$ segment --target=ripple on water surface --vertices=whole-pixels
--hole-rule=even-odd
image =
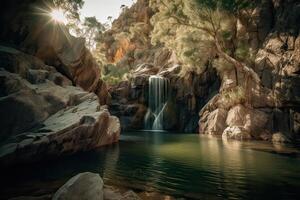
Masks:
[[[300,162],[298,149],[291,147],[275,147],[268,143],[260,142],[248,142],[224,141],[220,139],[190,134],[175,134],[155,132],[132,132],[130,133],[123,133],[119,144],[94,151],[61,158],[57,162],[46,163],[8,171],[3,174],[4,179],[2,189],[4,194],[8,195],[8,191],[16,192],[17,188],[27,188],[30,192],[34,191],[33,187],[41,188],[40,182],[49,183],[59,180],[63,181],[75,174],[86,171],[98,172],[103,177],[105,182],[133,188],[158,191],[171,194],[199,199],[203,198],[210,199],[300,199]]]

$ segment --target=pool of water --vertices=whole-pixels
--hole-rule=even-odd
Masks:
[[[131,132],[122,134],[121,140],[118,144],[91,152],[82,153],[66,157],[50,162],[39,163],[6,170],[1,172],[0,199],[16,195],[41,194],[54,191],[69,178],[78,173],[88,171],[99,173],[107,184],[111,184],[148,191],[156,191],[176,196],[197,199],[300,199],[300,158],[299,149],[292,147],[285,147],[262,142],[247,142],[229,141],[192,134],[176,134],[156,132]]]

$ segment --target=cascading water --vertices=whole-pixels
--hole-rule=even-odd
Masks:
[[[145,126],[147,129],[158,130],[163,130],[164,128],[164,114],[165,110],[169,97],[170,92],[169,89],[169,80],[163,77],[159,76],[150,76],[149,79],[149,93],[148,102],[149,106],[148,107],[148,111],[145,117]]]

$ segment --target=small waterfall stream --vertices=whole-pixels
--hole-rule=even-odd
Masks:
[[[163,130],[164,128],[164,114],[165,110],[169,97],[170,92],[169,85],[169,80],[163,77],[155,75],[156,76],[150,76],[149,79],[149,88],[148,111],[145,117],[145,125],[146,129],[157,130]]]

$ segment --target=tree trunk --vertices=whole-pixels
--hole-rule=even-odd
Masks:
[[[238,73],[238,71],[236,67],[234,67],[235,73],[236,82],[236,86],[239,86]]]
[[[222,47],[221,47],[219,42],[218,39],[215,39],[215,43],[217,51],[219,55],[220,56],[230,63],[234,65],[234,66],[237,70],[239,69],[246,73],[250,75],[255,82],[260,83],[260,79],[256,72],[252,69],[248,67],[242,63],[238,61],[232,57],[230,56],[222,50]]]

